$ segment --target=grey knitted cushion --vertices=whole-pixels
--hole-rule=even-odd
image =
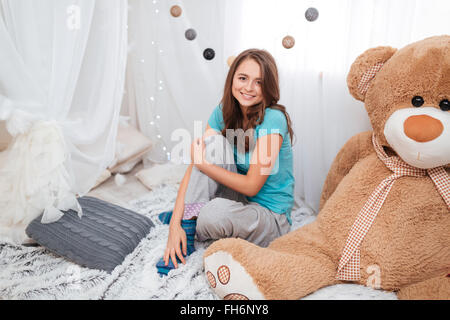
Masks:
[[[154,225],[148,218],[142,215],[96,198],[84,196],[78,199],[83,211],[83,215],[80,219],[75,211],[69,210],[56,222],[48,224],[41,224],[41,216],[32,221],[26,229],[27,235],[41,245],[53,252],[85,267],[103,270],[110,272],[118,265],[122,263],[125,257],[134,250],[142,238],[146,236]]]

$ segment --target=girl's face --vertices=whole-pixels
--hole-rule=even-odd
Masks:
[[[261,72],[259,64],[255,60],[251,59],[243,60],[236,70],[233,79],[232,88],[232,92],[233,96],[237,99],[241,107],[249,107],[260,103],[263,99],[261,84],[262,81],[261,76]]]

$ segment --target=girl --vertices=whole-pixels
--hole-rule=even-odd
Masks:
[[[157,265],[158,272],[165,274],[180,262],[185,263],[184,257],[195,250],[193,244],[195,233],[199,241],[232,237],[239,237],[261,246],[266,246],[274,239],[288,232],[291,224],[290,214],[293,203],[294,182],[291,145],[293,137],[290,118],[284,106],[277,104],[279,97],[278,73],[274,58],[265,50],[249,49],[241,53],[232,63],[226,80],[223,97],[220,105],[216,107],[210,117],[203,137],[194,141],[191,146],[191,163],[180,185],[173,212],[164,213],[159,216],[163,220],[170,221],[169,235],[164,256]]]

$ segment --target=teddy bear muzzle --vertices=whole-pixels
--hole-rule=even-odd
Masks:
[[[390,147],[408,164],[415,167],[425,169],[435,168],[450,163],[450,114],[442,111],[434,107],[422,107],[420,108],[402,108],[394,112],[387,120],[384,127],[384,135]]]

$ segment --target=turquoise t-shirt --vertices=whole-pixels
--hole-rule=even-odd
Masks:
[[[284,113],[277,109],[267,108],[265,112],[264,121],[255,127],[255,143],[258,138],[271,133],[279,133],[283,138],[282,145],[275,164],[265,183],[258,193],[258,194],[252,197],[246,197],[249,201],[256,202],[274,212],[281,214],[285,214],[289,223],[292,224],[290,215],[294,200],[293,196],[295,180],[293,173],[293,161],[291,141],[287,126],[287,121]],[[234,158],[239,174],[246,174],[249,170],[252,151],[247,152],[243,154],[238,151],[236,146],[234,146]],[[211,128],[219,132],[224,129],[222,106],[218,105],[214,110],[208,121]]]

